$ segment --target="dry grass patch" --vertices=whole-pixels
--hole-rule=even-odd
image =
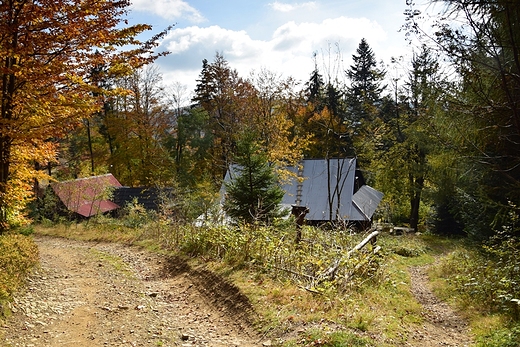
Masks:
[[[19,234],[5,234],[0,236],[0,321],[10,314],[8,302],[12,300],[12,295],[22,287],[25,282],[26,277],[38,262],[38,249],[32,238],[32,237]]]

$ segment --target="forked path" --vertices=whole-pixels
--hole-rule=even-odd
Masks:
[[[2,328],[2,346],[72,346],[76,347],[107,346],[262,346],[262,342],[249,326],[250,304],[234,287],[206,271],[191,268],[182,259],[166,259],[135,248],[114,244],[98,244],[45,237],[36,237],[40,252],[41,266],[30,278],[27,290],[16,298],[12,306],[14,314]]]
[[[468,322],[462,317],[447,304],[436,297],[433,293],[430,286],[427,272],[428,266],[410,267],[411,289],[412,293],[422,305],[424,322],[422,328],[416,330],[412,332],[409,340],[407,346],[435,347],[439,346],[450,347],[464,347],[471,346],[472,341],[469,332]]]

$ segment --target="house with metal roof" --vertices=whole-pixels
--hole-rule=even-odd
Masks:
[[[332,159],[304,159],[298,167],[287,168],[295,174],[290,181],[282,186],[285,192],[282,203],[287,206],[306,206],[309,211],[305,218],[309,221],[322,222],[329,221],[350,222],[370,221],[383,196],[382,193],[364,184],[360,171],[356,169],[356,158],[336,158]]]
[[[118,205],[122,207],[135,201],[136,202],[147,210],[154,211],[159,211],[162,203],[173,197],[174,192],[173,188],[142,187],[119,187],[114,190],[112,200]]]
[[[305,219],[311,223],[334,222],[370,222],[374,213],[383,197],[382,193],[365,184],[360,171],[356,169],[356,158],[335,158],[331,159],[303,159],[298,166],[286,168],[293,173],[288,181],[282,185],[285,194],[282,200],[282,206],[290,209],[295,206],[302,206],[308,209]],[[236,170],[232,166],[226,175],[225,181],[232,180]],[[220,196],[225,197],[225,186],[223,185]]]
[[[111,189],[115,189],[122,186],[120,182],[111,174],[89,177],[73,180],[53,183],[49,186],[56,195],[67,210],[72,212],[81,217],[90,217],[99,214],[116,210],[120,206],[109,199],[109,194]]]

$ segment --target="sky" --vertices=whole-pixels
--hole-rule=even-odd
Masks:
[[[172,53],[157,60],[165,85],[180,84],[185,85],[189,93],[193,91],[202,67],[202,59],[212,62],[217,52],[222,53],[232,69],[236,69],[241,77],[248,77],[250,73],[266,69],[284,78],[291,77],[303,83],[308,80],[315,64],[314,55],[322,74],[343,77],[342,71],[348,69],[361,39],[365,38],[375,54],[376,60],[389,64],[391,58],[409,54],[411,50],[400,30],[405,21],[404,11],[407,7],[406,0],[295,0],[266,1],[225,0],[133,0],[129,19],[131,24],[139,23],[152,24],[156,33],[173,24],[173,28],[161,42],[159,50],[167,50]]]

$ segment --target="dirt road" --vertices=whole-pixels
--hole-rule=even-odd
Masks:
[[[13,316],[0,332],[0,347],[107,346],[189,346],[236,347],[270,346],[272,341],[263,339],[250,327],[255,315],[248,300],[237,288],[207,270],[192,268],[182,259],[161,257],[134,247],[103,243],[99,244],[47,237],[35,237],[40,251],[41,266],[29,279],[29,285],[25,293],[19,293],[12,306]],[[471,345],[467,323],[447,305],[436,298],[430,290],[426,267],[411,267],[410,272],[412,293],[423,306],[424,321],[422,326],[410,331],[407,346],[435,347],[440,346],[462,347]]]
[[[27,292],[18,296],[12,306],[14,315],[7,325],[2,326],[5,346],[51,346],[214,346],[239,346],[243,347],[269,345],[269,341],[264,341],[250,328],[251,306],[236,288],[206,271],[191,268],[181,259],[166,259],[135,248],[112,244],[99,244],[44,237],[35,237],[40,250],[41,268],[30,277]]]

